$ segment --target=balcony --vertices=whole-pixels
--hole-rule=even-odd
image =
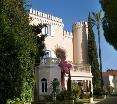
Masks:
[[[71,70],[72,73],[78,73],[76,72],[80,73],[78,72],[83,73],[91,73],[91,66],[88,64],[84,64],[80,63],[82,64],[78,64],[76,65],[72,64],[73,68]],[[43,58],[41,61],[40,65],[57,65],[58,64],[60,60],[57,58],[47,57],[49,58]]]
[[[73,71],[84,72],[92,73],[91,72],[91,66],[88,64],[80,64],[76,65],[73,65]]]
[[[71,71],[70,70],[71,76],[77,77],[75,76],[84,77],[92,77],[91,68],[92,67],[88,64],[79,64],[77,65],[73,65],[73,69]]]

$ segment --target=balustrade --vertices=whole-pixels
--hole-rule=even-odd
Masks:
[[[91,73],[91,66],[88,64],[83,64],[73,65],[72,63],[73,68],[73,72],[74,71],[82,72]],[[48,57],[49,58],[44,58],[42,59],[40,64],[47,65],[58,64],[59,63],[59,59],[58,58],[54,58]]]
[[[79,65],[74,65],[73,68],[74,71],[85,72],[86,72],[90,73],[91,71],[91,66],[87,64],[83,64]]]
[[[49,57],[48,58],[44,58],[41,60],[41,64],[49,65],[52,64],[58,64],[59,60],[57,58],[53,58]]]

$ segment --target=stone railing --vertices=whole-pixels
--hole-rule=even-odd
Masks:
[[[48,58],[44,58],[42,59],[40,64],[50,65],[51,64],[58,64],[59,60],[57,58],[53,58],[49,57]]]
[[[73,65],[73,69],[74,71],[85,72],[91,73],[91,66],[88,64],[80,64],[76,65]]]
[[[72,63],[71,63],[73,67],[73,71],[83,72],[90,73],[91,73],[91,66],[88,64],[79,64],[75,65]],[[40,64],[43,65],[47,65],[58,64],[60,60],[58,58],[54,58],[48,57],[49,58],[44,58],[42,59]]]

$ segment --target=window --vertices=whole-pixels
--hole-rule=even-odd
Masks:
[[[47,27],[44,27],[42,30],[42,34],[52,35],[51,34],[51,25],[47,25]]]
[[[42,92],[47,92],[47,79],[43,78],[41,81],[42,87]]]
[[[45,53],[44,58],[52,57],[51,56],[51,51],[50,50],[46,50]]]

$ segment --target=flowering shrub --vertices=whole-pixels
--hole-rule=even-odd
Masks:
[[[59,47],[55,49],[55,51],[56,57],[60,59],[59,66],[61,69],[61,84],[63,89],[65,86],[65,82],[64,84],[65,80],[64,78],[65,74],[70,74],[70,70],[72,66],[70,63],[69,64],[67,60],[66,62],[66,54],[65,50]]]
[[[69,71],[72,66],[72,65],[65,60],[61,60],[59,64],[60,68],[61,66],[61,71],[67,73],[65,74],[69,74]]]

